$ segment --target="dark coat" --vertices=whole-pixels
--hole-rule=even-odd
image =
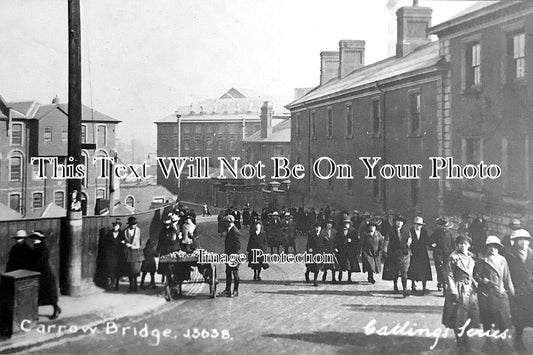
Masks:
[[[385,236],[384,247],[384,251],[386,255],[383,270],[383,280],[397,280],[398,277],[402,276],[407,277],[407,273],[410,265],[411,252],[407,244],[408,233],[403,228],[399,234],[397,229],[393,229]]]
[[[238,229],[234,226],[226,233],[225,240],[225,254],[229,255],[232,254],[237,254],[239,253],[241,248],[240,239],[240,233]]]
[[[173,227],[169,228],[163,227],[160,232],[157,246],[156,250],[158,255],[161,256],[166,255],[179,250],[179,241],[177,237],[176,231]],[[157,272],[161,274],[168,274],[171,270],[171,265],[167,263],[159,263]]]
[[[264,264],[264,257],[258,257],[257,263],[252,263],[252,259],[253,257],[252,253],[252,249],[259,249],[266,253],[266,235],[262,227],[258,235],[255,228],[255,224],[250,227],[249,238],[247,247],[248,259],[248,266],[253,269],[259,269],[263,268]]]
[[[344,271],[355,272],[359,272],[361,271],[358,258],[361,249],[359,241],[356,230],[350,226],[347,230],[341,229],[337,234],[335,240],[335,247],[338,251],[336,255],[339,265],[339,270]]]
[[[513,324],[518,327],[533,327],[533,250],[529,247],[525,264],[520,258],[518,251],[514,248],[510,248],[505,255],[507,260],[514,288],[515,292],[515,297],[511,299],[511,311]]]
[[[101,259],[104,264],[105,275],[108,277],[117,277],[121,273],[122,265],[125,261],[123,249],[121,242],[123,240],[122,231],[119,229],[116,239],[113,234],[113,230],[109,230],[106,234],[102,242],[103,244],[103,258]]]
[[[16,243],[11,249],[9,253],[8,259],[5,272],[8,272],[20,269],[31,270],[32,265],[33,251],[31,247],[25,242],[20,243]]]
[[[273,219],[269,221],[268,225],[266,227],[266,231],[268,246],[271,247],[278,247],[281,245],[282,239],[282,223],[280,219],[274,219],[273,217]]]
[[[379,229],[380,233],[385,237],[391,232],[395,230],[395,225],[394,220],[392,224],[389,223],[388,219],[384,219]]]
[[[410,248],[412,253],[408,273],[408,278],[415,281],[432,281],[432,276],[429,256],[428,253],[428,248],[431,242],[426,229],[422,226],[420,233],[420,238],[417,240],[414,227],[409,228],[409,236],[411,239],[411,244]]]
[[[315,255],[322,254],[323,250],[323,241],[321,236],[315,232],[314,228],[308,233],[307,246],[307,252]],[[322,263],[306,263],[307,269],[312,272],[319,272],[322,268]]]
[[[144,260],[142,263],[141,268],[141,272],[146,273],[155,273],[156,271],[156,264],[155,257],[157,256],[156,243],[151,239],[149,239],[143,251],[144,256]]]
[[[444,268],[445,268],[449,255],[454,251],[455,247],[454,237],[451,231],[445,228],[437,228],[431,236],[431,242],[433,253],[433,259],[435,264],[435,268],[437,273],[437,278],[438,282],[442,284],[446,282],[446,276]]]
[[[453,251],[449,258],[446,269],[447,285],[443,311],[442,324],[451,329],[457,329],[463,326],[469,318],[471,320],[470,327],[479,327],[479,311],[475,281],[473,275],[475,262],[470,253],[467,255]]]
[[[382,254],[384,245],[384,238],[379,231],[376,230],[372,236],[369,232],[364,232],[362,239],[362,250],[363,272],[381,273]]]
[[[326,254],[335,254],[335,239],[337,231],[332,227],[329,239],[328,234],[326,227],[321,230],[320,236],[322,243],[323,252]],[[333,263],[334,264],[328,263],[323,264],[323,270],[337,270],[338,268],[337,262]]]
[[[470,236],[472,240],[472,251],[479,252],[484,250],[486,238],[487,238],[487,224],[485,219],[481,219],[475,218],[471,223],[469,227]]]
[[[58,303],[58,291],[55,277],[52,271],[49,261],[49,249],[44,241],[34,245],[33,252],[33,264],[31,270],[32,271],[40,272],[38,298],[38,305],[53,305]]]
[[[243,223],[244,226],[249,226],[251,221],[250,218],[251,218],[250,213],[248,209],[247,209],[245,210],[244,210],[242,215]]]
[[[514,295],[514,289],[512,284],[508,266],[506,259],[499,254],[495,257],[483,257],[476,262],[474,269],[474,278],[478,283],[478,298],[481,323],[486,327],[490,328],[492,324],[501,331],[512,328],[508,292]],[[486,278],[490,281],[486,285],[481,281]]]
[[[240,231],[241,227],[241,215],[239,211],[237,210],[232,210],[230,214],[235,217],[235,221],[234,223],[238,230],[239,229]]]

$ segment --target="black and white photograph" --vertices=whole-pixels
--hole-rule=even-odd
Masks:
[[[0,0],[0,39],[3,49],[0,59],[0,354],[533,354],[533,160],[533,38],[533,1],[413,0],[115,0]]]

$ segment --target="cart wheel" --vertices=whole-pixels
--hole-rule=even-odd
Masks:
[[[216,288],[217,283],[216,278],[216,266],[212,264],[211,265],[211,271],[210,290],[210,297],[212,298],[216,298]]]

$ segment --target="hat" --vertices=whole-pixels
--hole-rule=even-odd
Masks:
[[[370,225],[368,226],[372,226],[372,225],[377,227],[378,226],[381,224],[381,220],[377,218],[372,218],[368,224]]]
[[[42,231],[36,230],[35,232],[34,230],[30,236],[30,238],[35,239],[45,239],[45,236]]]
[[[405,218],[401,215],[396,215],[394,219],[394,221],[401,221],[405,223]]]
[[[28,235],[26,231],[24,230],[19,230],[17,231],[15,236],[11,236],[11,238],[17,239],[26,238],[28,237]]]
[[[390,209],[389,211],[388,209],[387,215],[395,215],[395,214],[394,210]]]
[[[364,212],[363,216],[365,217],[369,217],[367,218],[371,217],[371,216],[370,212]]]
[[[513,231],[510,236],[511,240],[522,239],[530,239],[531,237],[530,233],[527,230],[523,229],[518,229],[514,231]]]
[[[290,212],[286,211],[288,212],[285,212],[284,216],[286,217],[291,216]]]
[[[314,229],[315,228],[319,227],[322,228],[322,224],[320,222],[316,222],[314,225]]]
[[[114,225],[121,225],[122,223],[120,218],[116,218],[116,220],[111,223]]]
[[[334,223],[333,219],[329,218],[326,220],[326,224],[330,223],[331,224],[333,225]]]
[[[223,220],[225,222],[231,222],[231,223],[235,222],[235,220],[234,216],[230,215],[228,215],[224,217]]]
[[[137,220],[136,217],[130,216],[132,217],[129,217],[127,222],[129,225],[133,225],[137,224]]]
[[[343,224],[350,223],[348,224],[352,224],[352,221],[349,219],[345,219],[344,221],[343,219]]]
[[[448,228],[452,227],[453,224],[444,217],[438,217],[435,221],[436,224],[441,227]]]
[[[496,236],[490,235],[492,236],[488,236],[485,243],[486,246],[491,245],[498,245],[498,246],[503,248],[503,246],[500,241],[500,239]]]
[[[469,243],[473,242],[472,241],[470,237],[466,235],[458,235],[455,239],[455,244],[459,244],[460,242],[467,241]]]
[[[510,221],[512,222],[509,222],[508,226],[511,227],[520,227],[521,225],[521,221],[518,219],[514,218]]]
[[[470,214],[468,213],[463,213],[461,217],[462,219],[471,218]]]
[[[272,214],[272,216],[278,216],[279,215],[277,211],[274,211]]]
[[[170,219],[171,219],[171,222],[175,222],[179,221],[179,216],[175,214],[173,214]]]
[[[417,215],[414,219],[413,223],[415,224],[424,225],[424,222],[422,217],[418,216]]]
[[[355,214],[359,214],[359,211],[357,210],[353,210],[354,215]]]
[[[165,220],[164,219],[163,224],[168,225],[172,223],[171,219],[170,218]]]

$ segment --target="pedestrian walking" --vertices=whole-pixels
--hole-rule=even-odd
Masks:
[[[155,289],[156,287],[155,280],[156,264],[157,248],[157,244],[151,237],[146,243],[145,247],[143,251],[144,259],[141,266],[141,274],[142,272],[141,279],[140,288],[145,290],[144,282],[147,274],[150,274],[150,288]]]
[[[335,239],[337,232],[335,228],[333,227],[334,223],[332,219],[326,220],[325,228],[322,229],[320,235],[322,241],[322,245],[324,254],[328,254],[335,255]],[[325,282],[326,280],[328,270],[331,270],[332,278],[332,282],[336,283],[335,271],[339,268],[336,260],[334,263],[324,263],[323,268],[322,267],[323,272],[322,281]]]
[[[249,237],[247,248],[248,258],[248,265],[254,272],[254,281],[263,281],[260,275],[262,270],[268,268],[268,264],[264,262],[264,256],[257,257],[257,260],[253,261],[253,249],[260,250],[264,253],[266,253],[266,234],[263,228],[263,226],[260,220],[258,218],[252,222],[250,226]]]
[[[33,241],[32,264],[31,271],[35,271],[40,273],[39,281],[38,300],[38,306],[53,305],[53,313],[48,319],[56,320],[61,312],[61,309],[58,304],[58,291],[55,277],[51,268],[49,260],[50,253],[46,242],[45,241],[46,237],[42,231],[36,230],[29,236]]]
[[[158,242],[156,250],[159,257],[170,254],[171,253],[180,250],[179,246],[179,242],[178,235],[175,229],[173,228],[171,219],[170,217],[163,221],[164,225],[159,234]],[[159,263],[157,272],[162,275],[167,278],[167,281],[171,286],[172,282],[172,278],[173,264],[167,263]]]
[[[442,324],[448,328],[453,329],[455,334],[459,353],[467,353],[469,349],[467,330],[479,327],[479,309],[474,277],[474,271],[475,261],[472,253],[468,251],[471,242],[469,236],[459,235],[455,240],[456,249],[451,254],[449,258],[446,270],[447,274],[447,282],[446,293],[443,311]]]
[[[141,271],[141,267],[144,256],[141,248],[142,244],[141,232],[137,225],[137,218],[132,216],[128,218],[128,226],[124,231],[122,235],[123,237],[122,243],[124,248],[129,282],[129,292],[137,292],[137,278]]]
[[[497,236],[488,236],[486,240],[486,247],[484,252],[480,259],[476,262],[474,269],[474,278],[478,284],[477,290],[479,306],[480,318],[484,331],[489,331],[498,330],[500,334],[512,328],[509,300],[509,296],[514,297],[514,290],[507,261],[499,252],[504,248]],[[492,349],[492,342],[490,336],[485,339],[484,351],[489,353]],[[499,351],[509,350],[503,339],[499,339]]]
[[[470,230],[471,216],[468,212],[464,212],[461,217],[461,221],[458,226],[457,233],[459,235],[467,236],[467,235],[471,237],[470,234]]]
[[[208,205],[204,201],[203,208],[203,217],[210,216],[211,216],[210,210]]]
[[[368,231],[364,232],[362,239],[362,251],[363,271],[368,273],[367,279],[370,284],[375,284],[374,274],[381,273],[382,255],[384,244],[384,238],[377,229],[379,225],[379,220],[375,218],[368,222]]]
[[[266,227],[267,241],[268,245],[271,249],[271,253],[274,254],[274,247],[279,255],[282,238],[282,223],[280,219],[277,211],[272,212],[272,219],[268,223]]]
[[[346,218],[342,223],[342,230],[337,233],[335,241],[336,255],[339,266],[338,281],[341,282],[343,272],[347,271],[347,279],[348,283],[352,283],[352,273],[356,273],[361,271],[359,264],[358,256],[360,249],[360,245],[356,230],[352,226],[352,222],[347,215]]]
[[[15,240],[15,244],[11,248],[9,253],[5,272],[15,271],[20,269],[31,270],[33,257],[32,254],[33,253],[32,249],[26,242],[28,236],[26,230],[20,230],[16,232],[15,236],[10,237]]]
[[[432,281],[432,276],[429,256],[428,253],[428,248],[430,245],[430,240],[427,231],[424,227],[424,222],[422,217],[418,216],[414,218],[413,225],[409,230],[408,241],[412,253],[408,273],[408,277],[411,281],[411,290],[414,295],[417,291],[416,284],[420,280],[422,283],[422,295],[427,294],[427,281]]]
[[[239,254],[241,246],[240,241],[240,234],[235,225],[235,219],[233,215],[224,216],[224,221],[226,225],[226,231],[222,234],[225,238],[225,244],[224,251],[226,255]],[[229,297],[237,297],[239,294],[239,282],[240,280],[238,271],[239,265],[237,261],[226,264],[226,286],[225,290],[219,293],[218,296]],[[234,286],[233,293],[231,291],[231,285],[233,281]]]
[[[449,229],[453,224],[444,217],[438,217],[435,221],[437,228],[430,237],[431,241],[431,246],[433,253],[433,260],[434,260],[437,277],[437,287],[439,292],[442,291],[445,295],[446,275],[445,269],[448,258],[455,248],[454,238],[453,235]]]
[[[385,261],[384,263],[382,279],[393,281],[394,293],[399,293],[398,285],[397,284],[398,278],[400,278],[403,290],[403,296],[408,297],[409,295],[407,291],[407,275],[410,263],[411,253],[408,243],[408,234],[403,228],[405,221],[404,217],[400,215],[394,217],[394,229],[389,231],[384,240],[384,245],[383,252]]]
[[[244,206],[243,208],[242,219],[243,223],[242,221],[243,226],[250,226],[250,225],[253,221],[251,220],[250,211],[248,206]]]
[[[122,232],[120,229],[121,225],[121,221],[119,217],[112,222],[112,227],[106,234],[103,243],[102,251],[104,255],[102,259],[104,263],[104,273],[105,273],[107,289],[113,288],[118,291],[119,285],[119,281],[123,271],[125,260],[122,245],[121,243],[123,239]]]
[[[523,332],[525,327],[533,327],[533,251],[530,247],[531,236],[529,232],[524,229],[518,229],[513,232],[511,236],[512,247],[505,251],[505,256],[508,263],[512,281],[516,296],[511,298],[510,306],[511,310],[512,322],[515,328],[514,341],[515,349],[519,352],[523,353],[527,352],[523,339]]]
[[[472,221],[469,228],[470,236],[472,240],[472,250],[475,255],[482,254],[485,247],[485,241],[487,237],[487,229],[488,229],[486,220],[484,219],[481,211],[478,211],[475,218]]]
[[[321,235],[322,226],[318,223],[316,223],[313,230],[308,233],[307,246],[307,253],[313,254],[313,261],[315,261],[316,256],[323,253],[323,241]],[[306,267],[305,278],[306,282],[310,282],[309,275],[312,271],[313,275],[313,285],[318,286],[317,280],[319,272],[322,271],[323,263],[315,262],[306,263]]]
[[[502,239],[502,245],[503,245],[505,249],[509,249],[512,246],[511,241],[511,236],[514,230],[522,229],[521,222],[519,219],[514,218],[508,223],[509,233],[505,234]]]

